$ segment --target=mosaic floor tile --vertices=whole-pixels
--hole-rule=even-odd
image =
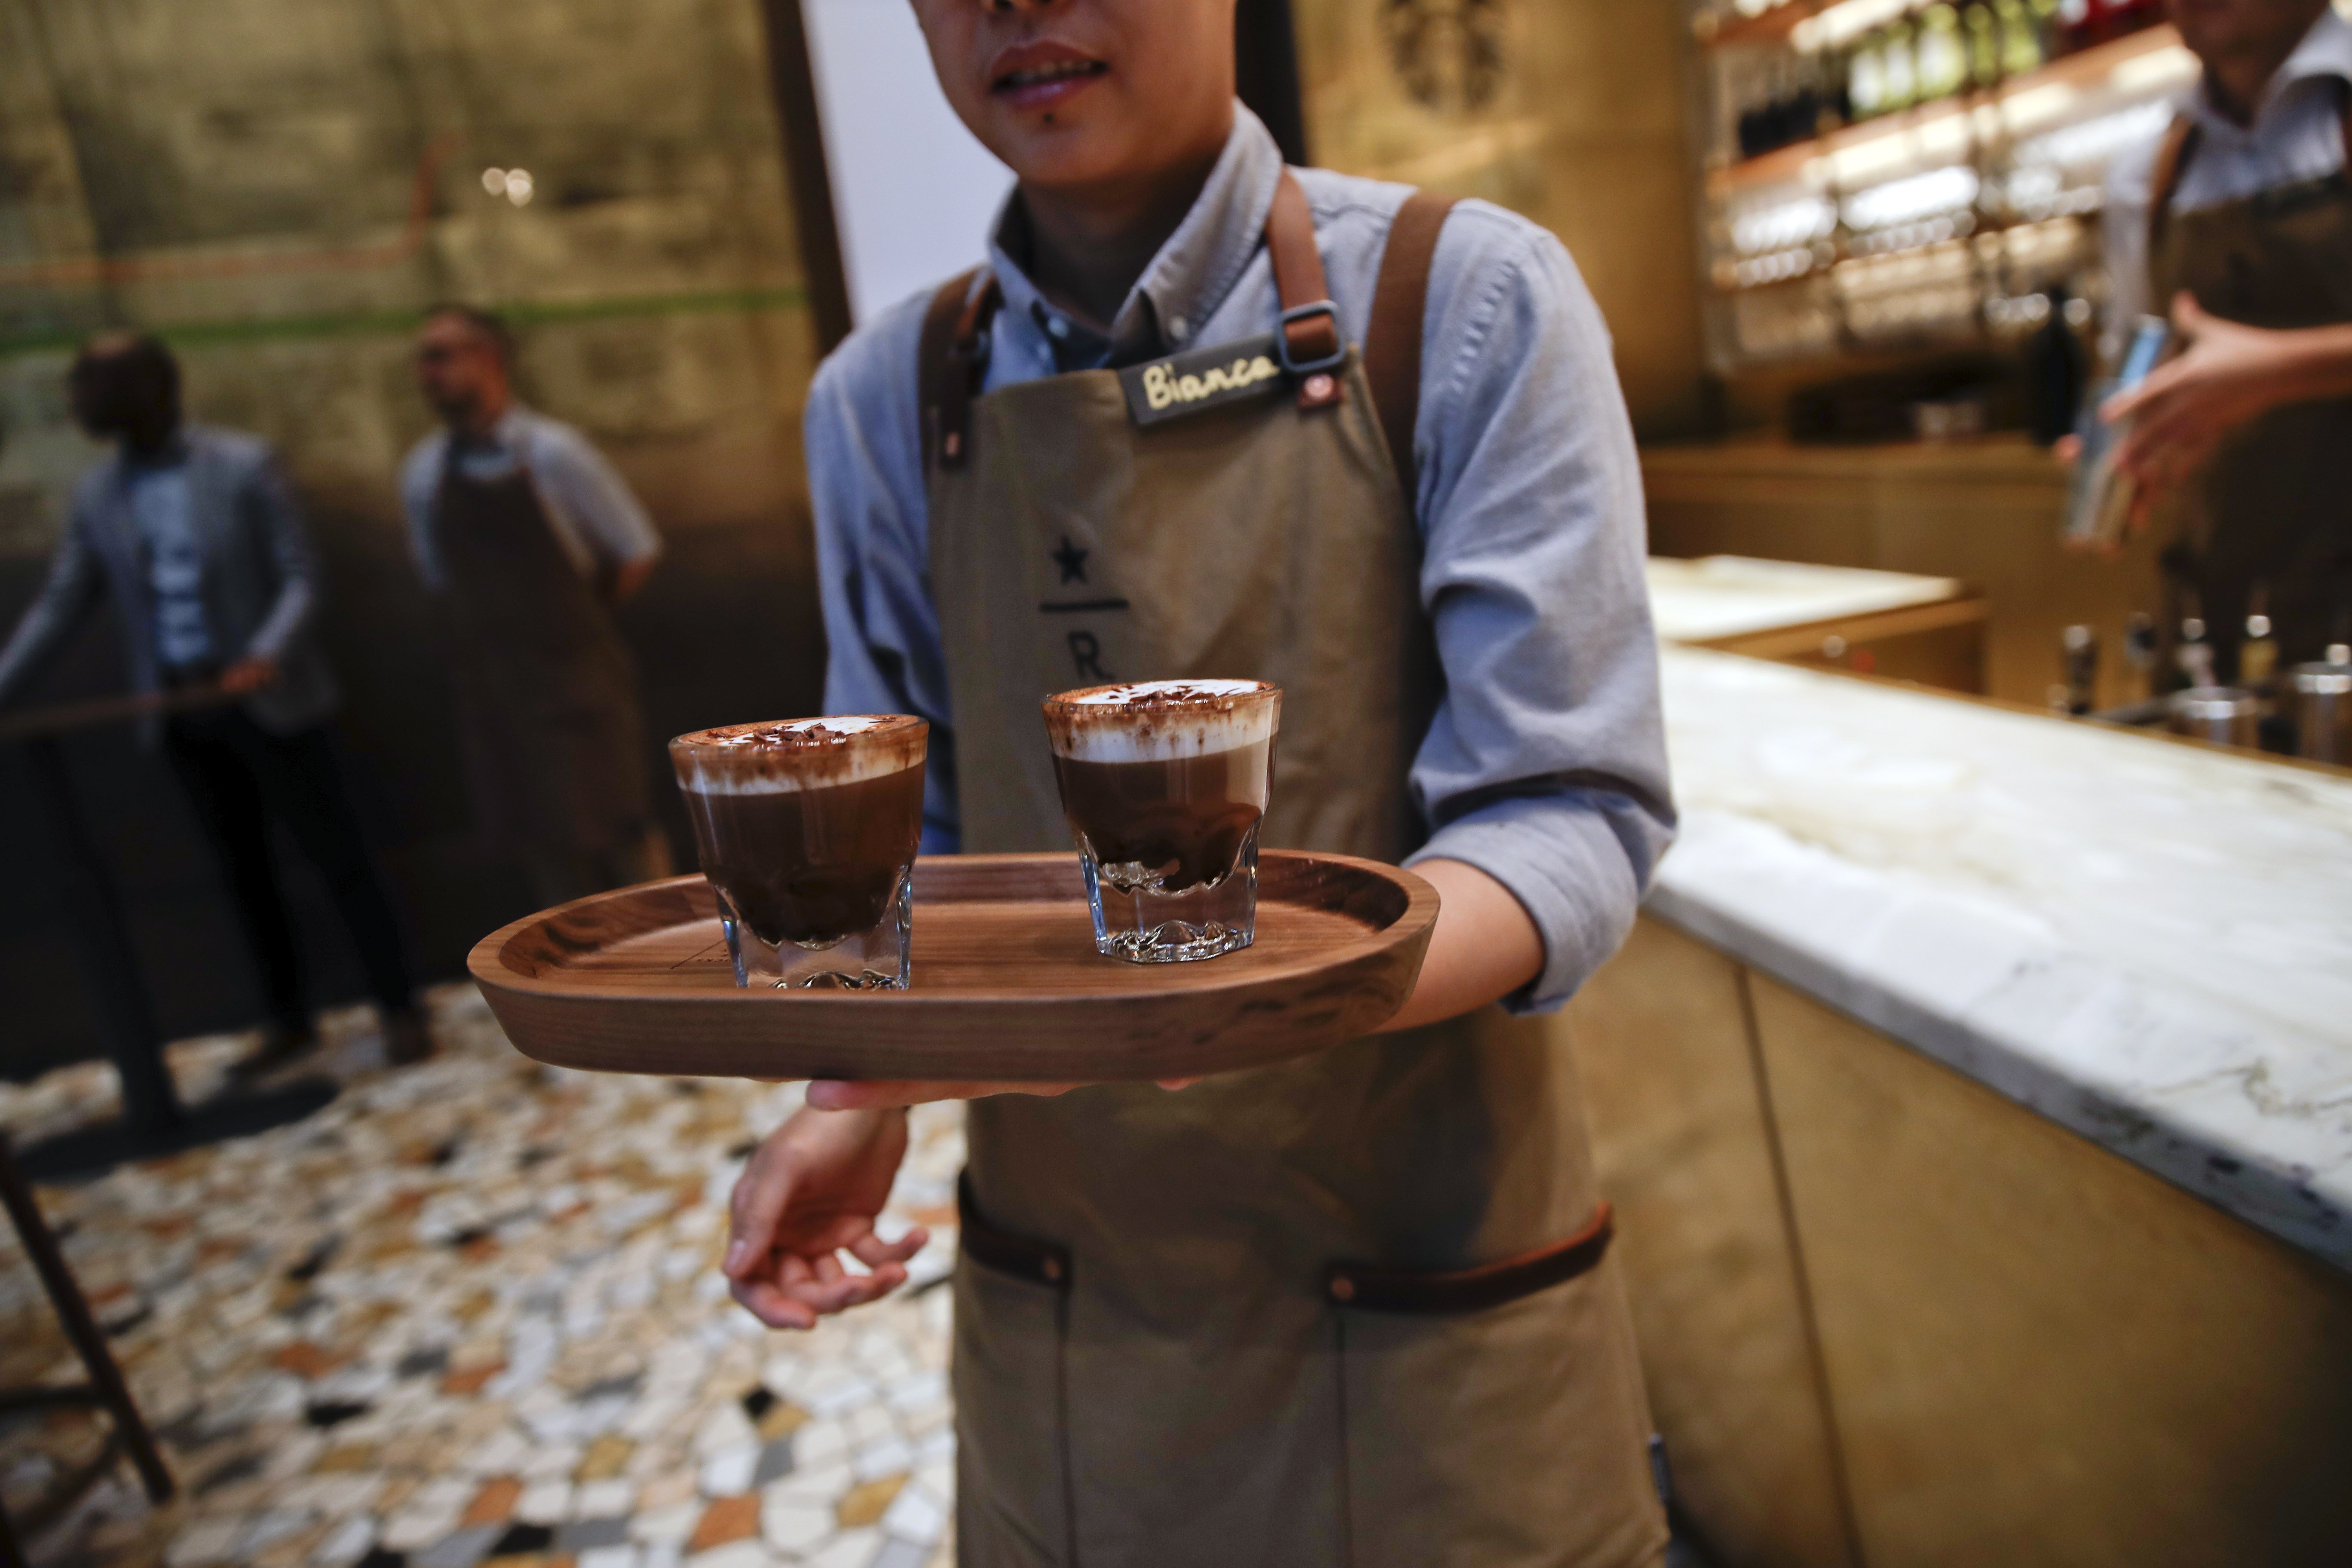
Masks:
[[[30,1550],[40,1568],[941,1568],[952,1560],[947,1291],[923,1289],[950,1268],[962,1119],[954,1108],[924,1109],[886,1228],[932,1225],[911,1291],[805,1336],[772,1335],[733,1306],[716,1270],[728,1191],[751,1143],[798,1103],[793,1087],[578,1075],[536,1066],[512,1052],[470,987],[446,987],[432,998],[440,1057],[390,1073],[366,1009],[329,1016],[313,1062],[345,1085],[340,1099],[303,1123],[40,1194],[184,1489],[155,1510],[126,1478],[110,1479]],[[0,1384],[77,1379],[80,1374],[13,1238],[0,1237]],[[23,1143],[114,1110],[110,1069],[88,1063],[22,1086],[0,1085],[0,1123]],[[21,1420],[0,1428],[0,1495],[17,1501],[100,1441],[96,1424]],[[217,1089],[250,1037],[175,1044],[170,1065],[192,1100]]]

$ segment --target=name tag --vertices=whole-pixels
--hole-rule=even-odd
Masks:
[[[1285,384],[1285,375],[1277,361],[1275,336],[1265,336],[1178,354],[1122,370],[1119,374],[1132,419],[1140,427],[1203,412],[1273,392]]]

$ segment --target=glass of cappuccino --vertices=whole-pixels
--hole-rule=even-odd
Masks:
[[[1248,946],[1254,942],[1259,831],[1269,799],[1272,748],[1278,724],[1280,691],[1255,680],[1196,680],[1115,685],[1062,693],[1045,701],[1045,716],[1065,812],[1080,853],[1100,953],[1139,963],[1206,960]]]
[[[718,893],[724,930],[740,985],[782,989],[905,989],[910,980],[911,874],[920,836],[929,725],[905,716],[857,716],[730,726],[678,737],[668,747],[693,826],[702,868]]]

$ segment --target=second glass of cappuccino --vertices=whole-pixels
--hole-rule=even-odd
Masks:
[[[919,842],[929,726],[918,718],[885,715],[827,718],[723,727],[678,737],[668,747],[707,876],[716,891],[739,985],[782,989],[905,990],[910,979],[911,872]]]
[[[1254,680],[1194,680],[1126,684],[1070,691],[1047,699],[1043,707],[1064,809],[1079,851],[1100,953],[1139,963],[1207,960],[1248,946],[1254,942],[1259,833],[1270,796],[1272,752],[1281,707],[1279,689]]]

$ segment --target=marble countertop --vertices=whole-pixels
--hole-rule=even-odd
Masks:
[[[1696,560],[1651,558],[1647,574],[1657,635],[1667,642],[1693,643],[1947,601],[1961,595],[1964,586],[1954,579],[1729,556],[1712,556]]]
[[[1895,687],[1703,650],[1667,647],[1664,668],[1666,713],[1684,829],[1647,907],[1655,914],[2338,1267],[2352,1269],[2352,780]]]

